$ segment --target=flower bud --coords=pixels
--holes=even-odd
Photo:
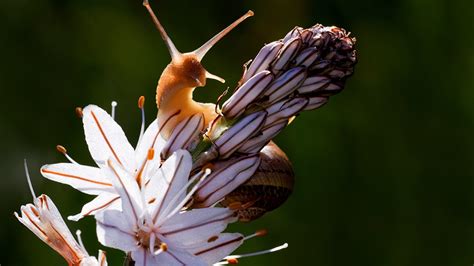
[[[273,62],[271,66],[274,71],[277,72],[284,70],[284,69],[291,61],[297,54],[299,49],[300,48],[302,43],[300,38],[298,37],[294,37],[286,42],[282,48],[281,49],[278,58]]]
[[[206,207],[211,206],[223,198],[240,185],[247,181],[256,171],[260,163],[260,159],[258,155],[254,155],[250,156],[241,156],[227,160],[217,162],[212,168],[212,172],[206,179],[197,191],[196,191],[194,200],[197,207]]]
[[[245,142],[245,143],[239,150],[239,152],[250,154],[254,154],[257,153],[266,145],[278,134],[287,126],[289,120],[284,120],[279,122],[278,122],[268,126],[263,129],[261,134],[252,138]]]
[[[265,122],[264,129],[269,126],[284,120],[288,121],[289,118],[297,114],[303,110],[308,103],[308,100],[304,98],[296,98],[280,103],[274,105],[267,109],[268,114]]]
[[[319,97],[309,97],[308,100],[309,100],[307,105],[305,106],[304,110],[307,111],[316,109],[320,107],[326,103],[327,103],[328,99],[328,97],[322,97],[317,96]]]
[[[328,77],[322,76],[314,76],[306,79],[298,89],[298,93],[303,94],[315,92],[325,87],[330,83],[330,79]]]
[[[296,58],[295,61],[295,65],[309,67],[319,58],[320,54],[318,48],[314,47],[309,47],[301,52]]]
[[[276,58],[280,50],[284,46],[283,42],[279,41],[275,41],[265,45],[259,52],[253,61],[243,77],[242,82],[249,80],[253,75],[269,68],[270,63]]]
[[[222,112],[226,118],[233,118],[243,113],[249,104],[256,100],[264,91],[268,84],[273,80],[273,76],[270,71],[264,70],[255,75],[246,82],[240,87],[236,91],[223,105]]]
[[[191,116],[185,119],[178,124],[174,129],[170,137],[166,143],[161,153],[161,158],[164,159],[168,158],[174,151],[181,149],[185,149],[189,147],[192,143],[198,140],[200,134],[204,127],[204,117],[202,113],[198,113]]]
[[[264,124],[267,114],[264,110],[256,113],[251,114],[243,118],[234,125],[228,129],[215,141],[215,145],[218,147],[218,151],[222,159],[223,158],[228,158],[232,153],[243,145],[245,141],[257,133],[261,128]]]
[[[268,96],[268,102],[273,103],[285,97],[290,94],[299,87],[299,85],[303,82],[306,77],[307,73],[305,67],[296,67],[287,71],[273,82],[270,86],[265,92],[265,96]]]

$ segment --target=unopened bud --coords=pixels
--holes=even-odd
[[[286,42],[285,45],[281,48],[280,53],[278,57],[272,64],[272,68],[277,72],[278,72],[284,69],[291,61],[296,55],[302,43],[300,38],[298,37],[294,37]]]
[[[270,86],[265,92],[265,95],[268,96],[268,102],[272,103],[277,101],[292,93],[293,91],[297,89],[299,85],[303,82],[306,77],[307,73],[305,67],[296,67],[287,71],[273,82]]]
[[[238,149],[243,145],[245,141],[257,133],[261,128],[264,124],[267,114],[264,110],[256,113],[251,114],[243,118],[231,127],[220,136],[215,142],[215,144],[218,148],[219,153],[222,158],[228,158],[234,151]]]
[[[301,94],[312,93],[320,90],[325,87],[330,83],[330,79],[324,76],[315,76],[311,77],[308,77],[302,84],[298,89],[298,92]]]
[[[214,165],[214,171],[208,176],[204,182],[196,192],[195,200],[199,207],[204,207],[211,206],[231,192],[236,188],[247,181],[255,172],[259,166],[260,160],[259,155],[254,155],[250,156],[243,156],[236,158],[223,161],[220,161]]]
[[[174,129],[171,135],[163,148],[161,152],[161,158],[164,159],[168,158],[174,151],[181,149],[185,149],[189,147],[193,142],[197,140],[200,134],[204,127],[204,118],[202,113],[198,113],[191,116],[185,119],[178,124]]]
[[[287,126],[288,122],[286,120],[275,123],[263,129],[261,134],[252,138],[245,142],[246,143],[239,148],[239,152],[243,153],[252,154],[257,153],[266,145],[277,135]]]
[[[273,76],[270,71],[266,70],[260,72],[251,78],[240,87],[237,90],[223,105],[222,112],[226,118],[233,118],[243,113],[248,105],[258,98],[262,94],[269,83],[273,80]]]
[[[327,97],[312,97],[308,98],[309,102],[308,103],[304,109],[305,110],[307,111],[316,109],[320,107],[326,103],[327,103],[328,99]]]
[[[259,52],[255,58],[246,72],[241,82],[244,82],[250,79],[253,75],[269,68],[270,63],[276,58],[280,50],[283,46],[283,42],[279,41],[275,41],[265,45]]]

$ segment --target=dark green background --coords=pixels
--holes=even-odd
[[[356,35],[359,61],[355,73],[342,93],[332,98],[324,108],[303,114],[278,137],[277,141],[294,163],[297,179],[294,193],[285,206],[253,223],[230,227],[246,234],[263,227],[269,229],[270,235],[249,241],[238,251],[243,252],[265,249],[288,241],[291,247],[279,253],[241,260],[242,265],[359,265],[363,266],[436,265],[472,265],[474,261],[474,133],[474,40],[474,2],[470,0],[338,1],[303,0],[281,1],[225,1],[151,1],[162,22],[181,51],[193,50],[250,8],[257,13],[217,45],[203,63],[212,72],[227,79],[226,86],[213,81],[196,92],[198,99],[212,101],[227,85],[233,88],[241,73],[242,64],[254,56],[263,44],[280,38],[296,25],[309,27],[317,22],[344,27]],[[140,122],[136,101],[141,94],[148,98],[146,109],[149,122],[155,115],[154,97],[156,80],[170,59],[162,42],[140,1],[54,0],[2,0],[0,4],[0,142],[1,148],[0,265],[62,265],[63,260],[19,223],[11,214],[23,204],[31,201],[22,167],[23,157],[28,159],[36,192],[50,195],[65,216],[78,212],[83,204],[91,198],[68,187],[43,179],[37,171],[42,164],[65,161],[54,149],[56,144],[64,144],[77,161],[92,164],[85,144],[81,122],[74,116],[74,107],[94,103],[108,109],[112,100],[118,101],[117,119],[134,144],[137,140]],[[88,250],[95,255],[98,248],[93,218],[76,223],[67,222],[71,229],[82,229]],[[110,265],[120,265],[122,254],[108,249]]]

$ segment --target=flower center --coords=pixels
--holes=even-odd
[[[136,237],[139,246],[140,246],[146,249],[150,248],[151,242],[150,240],[152,235],[154,232],[153,231],[143,230],[144,229],[139,229],[136,233],[135,237]],[[160,239],[155,237],[153,246],[155,247],[152,249],[156,250],[160,248],[162,241],[161,243]]]

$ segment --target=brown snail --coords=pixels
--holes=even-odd
[[[226,196],[220,203],[223,206],[239,205],[238,210],[239,220],[245,222],[254,220],[262,216],[266,213],[275,209],[280,206],[285,202],[292,192],[294,185],[295,178],[292,166],[287,156],[274,142],[271,142],[263,148],[260,153],[261,161],[260,165],[254,175],[246,182]]]
[[[205,55],[212,47],[217,42],[245,19],[253,15],[253,11],[249,11],[200,47],[192,52],[182,53],[177,49],[169,37],[151,8],[149,4],[148,0],[144,0],[143,4],[148,10],[168,49],[171,56],[172,60],[164,70],[158,82],[156,93],[156,99],[158,110],[158,116],[159,126],[163,137],[168,138],[172,131],[180,121],[197,113],[202,113],[204,117],[204,125],[208,125],[218,115],[215,111],[215,104],[200,103],[193,100],[193,92],[196,87],[203,87],[206,83],[206,79],[214,79],[224,83],[224,79],[210,73],[202,66],[201,61]]]

